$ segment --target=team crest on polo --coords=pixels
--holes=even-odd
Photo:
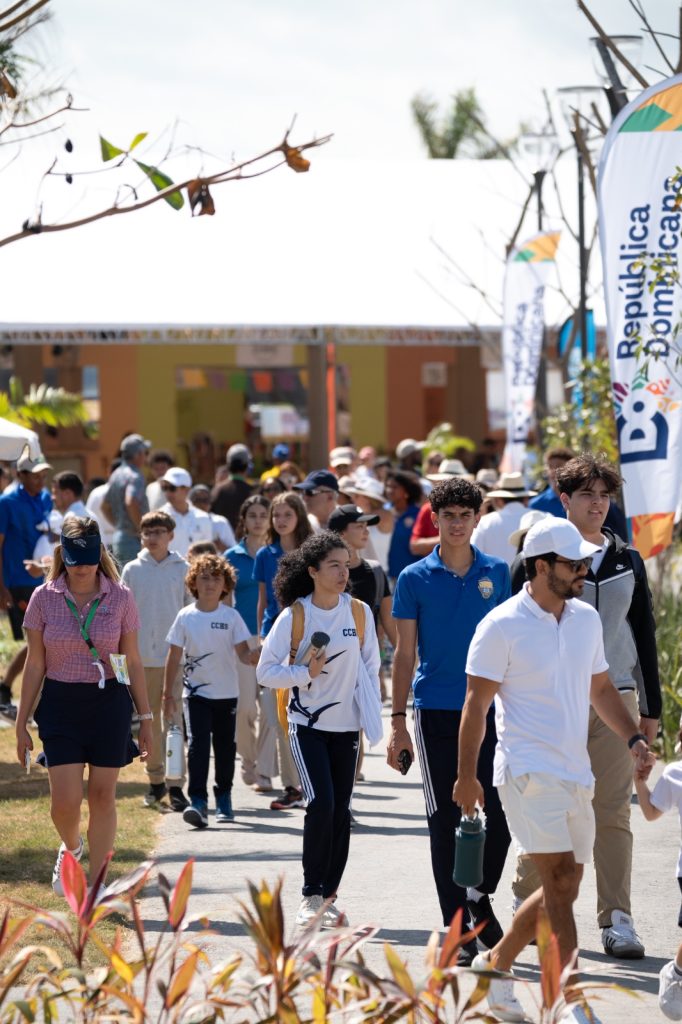
[[[486,601],[493,596],[494,590],[493,582],[488,578],[482,578],[478,583],[478,588],[481,595]]]

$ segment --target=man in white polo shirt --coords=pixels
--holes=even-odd
[[[190,546],[197,541],[213,541],[213,523],[209,514],[193,506],[188,497],[192,484],[192,479],[187,470],[182,467],[175,466],[168,469],[160,481],[161,489],[167,502],[161,507],[161,511],[167,512],[175,521],[175,526],[172,550],[185,558]]]
[[[510,929],[489,953],[475,958],[473,966],[508,971],[519,953],[535,935],[539,909],[543,908],[558,939],[562,967],[570,963],[578,944],[572,905],[577,896],[584,865],[591,860],[595,828],[592,808],[593,780],[587,748],[590,702],[601,718],[630,748],[633,758],[644,771],[654,762],[644,737],[609,680],[599,613],[584,602],[571,600],[582,593],[585,577],[598,547],[584,540],[573,524],[550,515],[527,532],[523,553],[528,581],[520,592],[493,610],[479,624],[471,644],[467,662],[468,689],[460,728],[458,777],[453,796],[465,815],[473,814],[476,804],[483,806],[483,790],[475,775],[489,704],[495,699],[497,737],[493,776],[517,849],[532,856],[543,885],[518,908]],[[509,980],[492,979],[487,998],[495,1015],[502,1021],[524,1021],[525,1016]],[[590,1018],[581,1003],[568,1001],[560,1020],[580,1024],[598,1021],[592,1010]]]

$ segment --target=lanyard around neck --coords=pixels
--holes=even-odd
[[[94,600],[86,618],[84,623],[82,623],[75,603],[65,596],[66,602],[78,625],[80,633],[95,661],[99,663],[100,659],[99,654],[89,635],[89,630],[100,602],[99,596]]]

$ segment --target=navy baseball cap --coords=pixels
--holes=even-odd
[[[293,489],[298,491],[309,492],[316,490],[318,488],[324,488],[338,492],[339,489],[337,477],[331,472],[327,470],[317,470],[309,473],[302,483],[294,484]]]
[[[343,532],[348,526],[354,523],[363,523],[369,526],[378,524],[380,520],[379,515],[374,515],[370,513],[365,513],[359,508],[352,504],[347,504],[336,507],[332,512],[327,523],[328,529],[339,533]]]
[[[278,443],[273,449],[273,457],[275,458],[288,459],[290,454],[290,450],[288,445],[283,443]]]
[[[62,534],[60,539],[63,561],[69,567],[81,565],[98,565],[100,561],[102,543],[100,533],[89,533],[75,537],[68,537]]]

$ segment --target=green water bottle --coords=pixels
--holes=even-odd
[[[483,861],[485,838],[485,829],[477,810],[473,817],[463,816],[455,833],[456,842],[453,881],[458,885],[464,888],[470,887],[475,888],[482,882],[484,873],[483,868]]]

